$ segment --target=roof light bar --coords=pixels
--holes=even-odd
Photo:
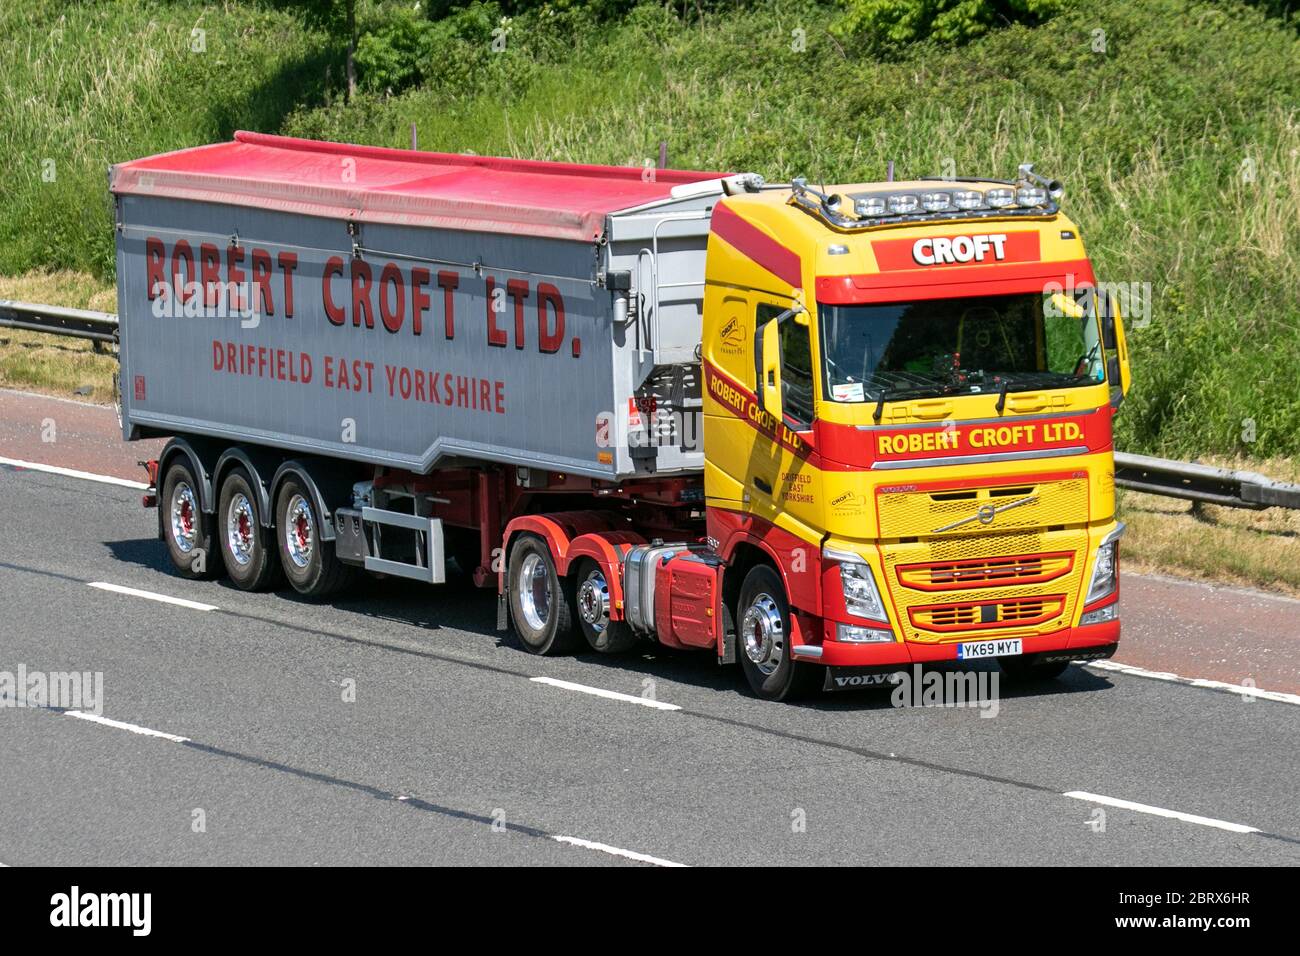
[[[1057,213],[1064,189],[1060,181],[1048,179],[1034,172],[1032,163],[1020,164],[1018,181],[947,178],[942,182],[964,185],[959,189],[897,189],[866,192],[847,196],[827,195],[808,186],[804,177],[792,182],[792,202],[838,228],[851,229],[952,219],[1004,218],[1018,216],[1049,216]],[[840,198],[851,202],[852,214],[841,211]]]

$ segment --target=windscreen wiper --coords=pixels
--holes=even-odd
[[[996,405],[996,410],[999,415],[1003,415],[1005,407],[1010,381],[1010,377],[1003,377],[1001,383],[998,401]]]

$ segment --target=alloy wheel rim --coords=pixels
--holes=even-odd
[[[542,557],[534,553],[525,558],[520,571],[520,585],[519,589],[521,610],[526,621],[533,630],[543,630],[549,620],[551,609],[551,597],[547,569]]]
[[[172,537],[181,552],[188,553],[194,549],[198,535],[197,506],[193,490],[187,482],[178,482],[174,488],[169,508]]]
[[[742,618],[741,631],[746,656],[755,667],[765,675],[771,675],[780,665],[784,657],[785,645],[784,621],[779,607],[770,595],[762,593],[756,596]]]
[[[284,534],[286,550],[290,559],[297,568],[304,569],[309,565],[314,548],[314,522],[309,504],[302,495],[296,494],[291,498],[286,512]]]

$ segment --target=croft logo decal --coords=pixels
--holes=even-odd
[[[947,235],[932,235],[915,238],[882,239],[872,240],[872,249],[880,272],[951,269],[972,267],[1040,261],[1039,233],[1035,230],[1009,230],[1001,233]]]
[[[865,505],[865,498],[850,491],[845,491],[831,500],[830,504],[833,510],[838,513],[860,513]]]
[[[745,346],[745,327],[739,318],[733,316],[720,328],[719,335],[721,351],[725,354],[734,355],[741,353]]]
[[[964,235],[953,237],[927,237],[916,240],[912,247],[912,257],[916,263],[923,265],[948,264],[993,261],[1003,261],[1006,257],[1006,234],[990,235]]]

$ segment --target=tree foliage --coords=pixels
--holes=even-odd
[[[1014,24],[1035,25],[1057,14],[1065,7],[1067,0],[845,0],[846,13],[835,29],[839,35],[861,41],[870,50],[881,53],[896,52],[908,44],[930,38],[944,44],[955,45],[968,41],[998,27]]]

